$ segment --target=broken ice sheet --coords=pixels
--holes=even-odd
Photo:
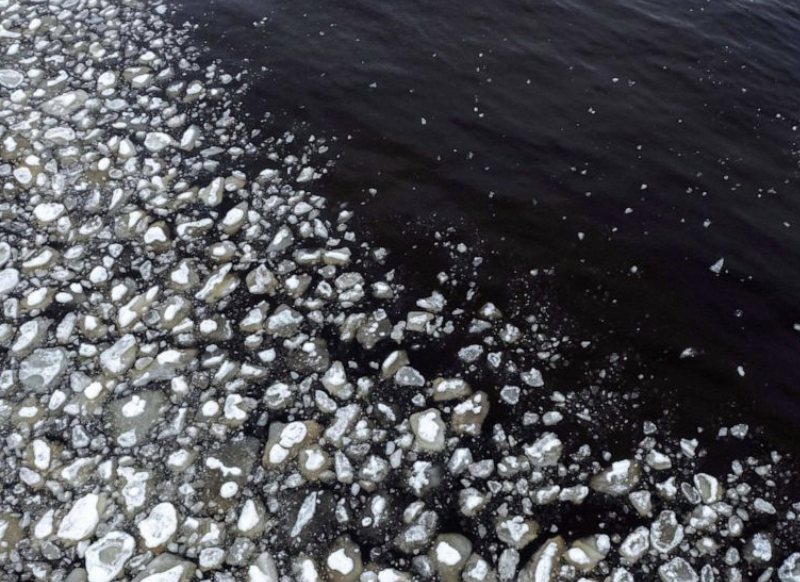
[[[244,81],[192,49],[192,28],[177,28],[165,18],[168,5],[110,0],[55,0],[49,3],[0,1],[0,173],[4,178],[0,211],[6,240],[0,241],[0,343],[5,357],[0,365],[0,561],[16,580],[185,582],[194,579],[265,581],[393,582],[435,579],[467,582],[585,580],[741,580],[770,573],[782,582],[800,581],[796,539],[786,534],[799,511],[783,484],[780,454],[745,458],[714,475],[699,467],[710,444],[695,435],[683,440],[648,424],[630,452],[616,460],[603,450],[601,423],[636,417],[622,400],[596,401],[549,376],[568,341],[524,309],[462,299],[450,286],[460,278],[456,261],[423,291],[408,287],[384,250],[355,232],[352,209],[332,208],[325,196],[326,139],[289,134],[259,137],[241,100]],[[606,516],[575,540],[557,535],[560,514],[580,514],[587,506]],[[476,267],[483,259],[446,232],[435,240]],[[754,439],[746,424],[721,431],[719,438]]]

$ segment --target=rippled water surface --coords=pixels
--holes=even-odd
[[[324,188],[333,199],[362,206],[359,218],[423,286],[429,283],[444,259],[427,245],[417,246],[417,233],[453,228],[466,241],[480,240],[485,261],[478,286],[487,297],[512,299],[511,275],[540,281],[535,286],[583,335],[598,339],[586,361],[623,352],[629,361],[619,383],[657,394],[648,400],[657,409],[663,399],[682,404],[678,420],[691,427],[724,411],[727,419],[740,413],[790,444],[800,434],[798,384],[800,268],[797,121],[800,105],[800,6],[790,1],[577,1],[417,2],[207,0],[176,5],[176,18],[201,22],[198,37],[227,68],[245,61],[252,71],[248,106],[255,118],[271,111],[275,125],[338,138],[338,161]],[[709,268],[724,258],[719,275]],[[691,346],[696,357],[679,358]]]

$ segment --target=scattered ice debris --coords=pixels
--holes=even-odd
[[[571,342],[534,315],[476,300],[472,288],[462,304],[455,292],[458,271],[442,272],[425,295],[415,296],[387,262],[387,251],[358,240],[348,208],[332,209],[318,185],[327,172],[325,139],[262,135],[246,125],[238,94],[247,74],[229,75],[190,46],[192,27],[178,28],[164,19],[168,5],[134,0],[0,1],[0,213],[5,233],[0,245],[0,348],[0,563],[11,580],[178,582],[194,580],[373,582],[522,582],[663,580],[669,582],[761,579],[800,582],[800,557],[794,525],[800,510],[786,486],[783,456],[743,456],[715,475],[701,466],[707,451],[697,438],[679,439],[645,422],[640,440],[618,457],[602,450],[603,423],[617,422],[638,438],[622,400],[599,388],[562,387],[550,374]],[[441,238],[454,259],[476,266],[484,260],[465,243]],[[718,438],[745,444],[749,428],[741,423],[720,431]],[[573,535],[561,520],[577,512],[583,531]],[[448,345],[454,357],[441,357],[436,347]]]

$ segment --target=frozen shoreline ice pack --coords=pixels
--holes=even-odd
[[[800,581],[796,491],[785,488],[791,469],[779,453],[742,457],[712,475],[701,466],[705,443],[659,431],[652,422],[640,422],[625,454],[612,455],[594,438],[604,417],[582,393],[548,381],[548,370],[565,338],[549,335],[536,320],[508,316],[490,302],[475,310],[440,289],[409,289],[396,279],[386,252],[357,237],[349,209],[334,210],[324,191],[326,141],[283,135],[260,140],[239,109],[247,75],[230,76],[213,64],[201,69],[189,28],[178,28],[166,19],[167,5],[136,0],[0,0],[0,295],[3,316],[0,322],[0,580],[183,582],[191,580],[270,582],[530,581]],[[446,338],[460,343],[449,360],[426,354]],[[575,536],[559,527],[566,515],[586,531]],[[622,399],[609,402],[615,417],[628,414]],[[748,427],[737,427],[724,437],[745,441]]]

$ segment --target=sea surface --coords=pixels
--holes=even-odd
[[[174,21],[198,23],[192,35],[226,71],[247,70],[246,110],[270,132],[294,130],[301,140],[315,134],[331,140],[331,172],[320,184],[330,201],[358,209],[357,225],[392,252],[408,287],[429,293],[450,255],[434,243],[437,231],[468,245],[470,255],[483,258],[474,278],[476,293],[504,308],[525,301],[546,306],[552,320],[572,336],[592,342],[569,366],[577,383],[615,363],[614,385],[641,400],[642,419],[668,414],[683,432],[745,422],[784,452],[800,451],[800,199],[800,3],[788,0],[499,0],[375,1],[357,0],[194,0],[174,3]]]

